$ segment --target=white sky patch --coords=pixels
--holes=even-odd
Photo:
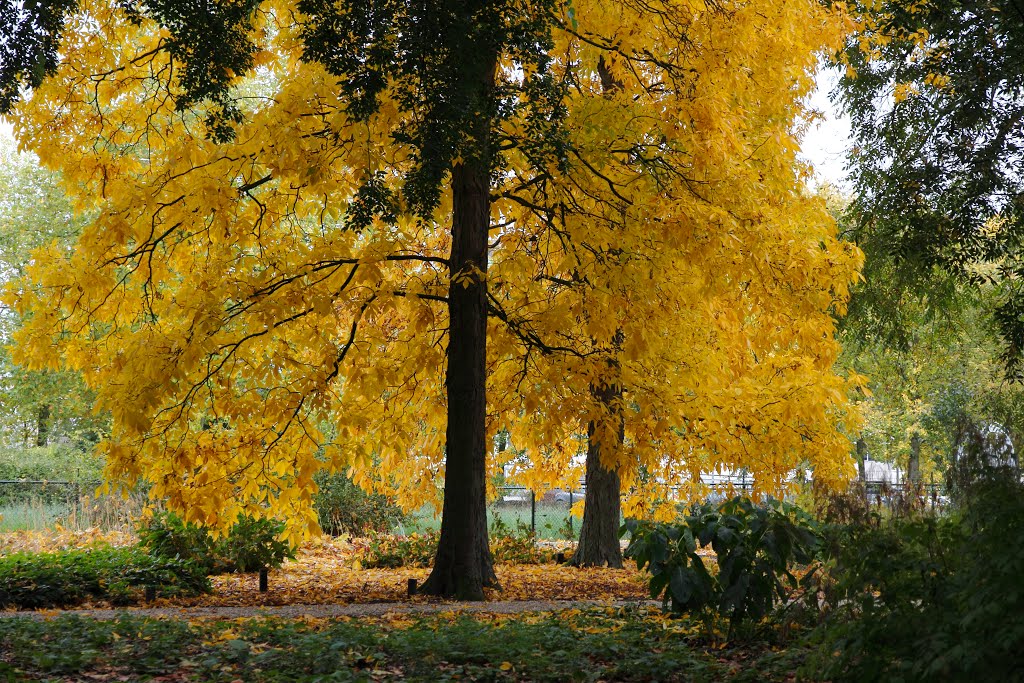
[[[816,91],[810,95],[809,105],[824,114],[824,120],[809,128],[801,143],[801,157],[813,165],[818,183],[829,183],[848,193],[852,189],[845,169],[847,153],[851,146],[851,125],[849,117],[840,113],[840,108],[829,100],[829,94],[836,86],[842,73],[836,68],[823,68],[818,71]]]

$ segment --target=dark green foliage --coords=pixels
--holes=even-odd
[[[365,620],[340,621],[321,625],[275,619],[254,619],[243,622],[192,622],[125,617],[105,622],[67,615],[48,621],[0,619],[0,680],[6,675],[11,680],[63,678],[82,680],[116,672],[119,679],[142,680],[166,676],[167,680],[285,682],[373,680],[434,681],[458,680],[475,681],[784,681],[789,677],[803,652],[774,653],[763,647],[734,650],[707,649],[688,635],[693,626],[683,619],[669,625],[643,611],[595,610],[552,614],[538,618],[493,621],[464,615],[456,618],[426,617],[402,628]]]
[[[204,568],[207,574],[220,574],[234,571],[253,572],[261,569],[278,567],[287,559],[294,559],[294,548],[280,539],[285,525],[280,521],[241,516],[226,536],[214,540],[206,528],[185,522],[174,513],[162,512],[155,515],[139,527],[140,544],[145,547],[156,557],[185,559]]]
[[[807,665],[807,674],[835,681],[899,680],[906,681],[962,680],[987,681],[1022,681],[1021,654],[1024,650],[1024,590],[1021,585],[1024,567],[1024,487],[1013,478],[991,478],[980,479],[965,495],[962,506],[947,517],[899,519],[836,527],[829,532],[834,584],[824,593],[829,611],[814,637],[820,654]]]
[[[731,634],[746,620],[759,620],[768,614],[777,602],[785,600],[800,583],[791,571],[792,564],[811,562],[819,545],[813,520],[796,507],[779,501],[757,506],[746,498],[736,497],[715,508],[710,503],[694,507],[681,523],[650,523],[627,520],[622,533],[630,533],[631,541],[625,555],[651,574],[649,585],[652,598],[662,596],[663,605],[676,613],[689,611],[720,614],[729,620]],[[709,571],[696,549],[709,546],[715,551],[718,568],[717,575]]]
[[[174,97],[177,110],[185,110],[205,102],[213,105],[204,118],[210,137],[220,143],[234,139],[233,123],[242,122],[242,112],[230,96],[229,90],[236,74],[245,74],[252,68],[257,47],[251,40],[251,18],[261,0],[234,0],[230,2],[209,2],[201,0],[124,0],[123,5],[130,16],[140,20],[144,13],[170,32],[165,47],[178,67],[175,71],[181,91]]]
[[[214,542],[214,551],[216,555],[223,557],[231,571],[254,572],[262,569],[280,567],[286,559],[294,559],[294,548],[280,538],[285,529],[285,524],[278,520],[240,516],[228,535]]]
[[[870,251],[887,252],[899,268],[894,283],[917,274],[919,283],[927,281],[935,265],[966,281],[981,281],[975,263],[999,260],[1004,277],[1024,273],[1020,244],[1024,226],[1024,174],[1021,169],[1024,140],[1024,17],[1019,0],[892,0],[852,3],[854,11],[875,16],[878,25],[852,35],[845,55],[853,69],[841,83],[839,94],[852,120],[856,143],[851,164],[858,197],[855,207],[860,219],[856,239]],[[1004,297],[996,312],[1011,370],[1017,369],[1024,349],[1024,325],[1020,285],[1003,277]],[[862,39],[883,35],[886,41],[870,57],[860,49]],[[892,93],[894,85],[909,84],[906,98],[894,103]],[[923,31],[929,36],[923,51],[911,37]],[[999,231],[985,229],[994,217],[1003,221]]]
[[[51,553],[17,553],[0,558],[0,608],[15,607],[25,609],[72,606],[89,600],[104,599],[118,604],[134,601],[143,588],[152,587],[158,596],[191,595],[209,591],[209,584],[203,567],[182,558],[163,558],[151,556],[139,547],[127,548],[98,547],[86,550],[74,550]]]
[[[36,87],[48,76],[55,72],[58,64],[58,49],[66,18],[77,6],[76,0],[50,0],[39,2],[24,2],[20,0],[0,0],[0,113],[7,113],[16,101],[22,86]]]
[[[320,526],[325,533],[335,536],[345,533],[354,536],[361,536],[370,533],[384,533],[390,531],[406,519],[402,511],[391,499],[379,494],[369,494],[352,482],[350,478],[342,474],[330,474],[322,472],[315,476],[319,489],[314,498],[314,507],[317,513]]]
[[[411,3],[388,0],[300,0],[297,7],[308,18],[302,32],[306,60],[321,62],[336,77],[350,116],[363,121],[376,113],[382,96],[394,97],[401,109],[413,113],[393,136],[397,143],[411,146],[416,163],[404,179],[403,195],[412,212],[429,218],[438,201],[445,180],[456,159],[476,159],[495,169],[493,154],[479,145],[486,143],[475,134],[484,119],[494,122],[525,115],[534,143],[529,156],[564,161],[563,137],[559,125],[564,116],[560,87],[548,72],[551,27],[556,19],[556,3],[550,0],[523,4],[517,0]],[[523,69],[522,83],[511,78],[490,87],[498,54],[511,59]],[[386,216],[392,203],[365,200],[359,207],[374,208]],[[352,215],[357,224],[365,223],[367,215]],[[361,194],[383,198],[379,192]]]

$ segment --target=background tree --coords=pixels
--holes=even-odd
[[[683,40],[651,43],[666,51],[635,54],[613,47],[650,31],[650,7],[630,15],[630,5],[612,8],[622,34],[600,35],[601,14],[588,11],[567,34],[579,40],[572,59],[592,68],[589,86],[600,97],[570,103],[566,128],[584,133],[572,136],[572,148],[598,168],[533,184],[535,194],[509,210],[518,225],[540,222],[554,227],[522,247],[530,277],[500,279],[530,289],[518,294],[499,291],[519,322],[508,329],[529,328],[528,342],[495,369],[518,404],[507,412],[513,443],[530,451],[531,459],[513,475],[532,486],[574,485],[581,468],[572,466],[584,433],[589,494],[595,461],[624,481],[630,515],[673,514],[677,498],[664,489],[677,483],[700,495],[700,474],[720,469],[750,468],[761,490],[780,492],[789,473],[803,461],[817,465],[822,482],[842,479],[850,445],[836,433],[835,421],[845,419],[845,382],[833,373],[832,307],[841,310],[858,258],[857,251],[835,242],[834,229],[819,200],[801,193],[793,135],[802,93],[812,84],[816,48],[840,40],[838,23],[817,5],[772,4],[673,14],[658,18]],[[609,505],[594,555],[583,562],[614,562],[617,552],[618,505]],[[785,34],[790,50],[777,53],[761,39]],[[656,153],[637,141],[661,140]],[[589,552],[581,532],[581,558]]]
[[[999,294],[994,308],[1010,373],[1018,376],[1024,341],[1020,279],[1022,270],[1019,246],[1024,220],[1024,177],[1021,154],[1024,137],[1024,13],[1017,0],[895,1],[850,3],[861,29],[851,36],[843,57],[848,66],[837,93],[853,122],[855,146],[850,160],[862,233],[868,233],[892,255],[901,277],[927,282],[932,266],[939,266],[966,283],[999,283]],[[978,263],[994,263],[998,268],[978,270]]]
[[[13,363],[8,346],[20,324],[20,316],[6,307],[0,317],[0,420],[6,440],[12,445],[45,446],[49,443],[64,440],[92,445],[106,429],[109,418],[91,413],[93,396],[76,373],[64,371],[29,371]],[[18,153],[9,137],[0,138],[0,277],[8,283],[22,276],[32,250],[54,241],[66,250],[74,243],[84,219],[75,216],[73,209],[52,174],[39,167],[31,155]]]

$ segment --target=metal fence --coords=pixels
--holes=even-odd
[[[143,495],[135,496],[126,501],[117,495],[97,498],[92,495],[99,482],[48,481],[38,480],[0,480],[0,530],[50,528],[56,523],[71,527],[129,528],[144,505]],[[510,486],[498,487],[495,496],[488,505],[488,522],[491,527],[530,531],[542,540],[575,539],[578,535],[580,521],[570,513],[571,508],[585,497],[586,486],[582,484],[574,489],[554,489],[538,493],[527,488]],[[868,481],[859,483],[868,504],[881,508],[898,509],[908,508],[942,510],[948,503],[945,487],[937,483]],[[723,476],[704,482],[708,489],[707,501],[717,503],[734,494],[750,494],[754,482],[748,477],[736,475],[731,477]],[[440,510],[427,506],[410,515],[396,530],[401,533],[437,529],[440,524]],[[665,485],[663,495],[666,500],[680,500],[680,488]]]
[[[94,481],[78,482],[59,480],[0,480],[0,532],[20,529],[39,530],[51,528],[56,524],[75,529],[95,528],[116,529],[131,528],[144,503],[144,495],[133,494],[126,497],[115,495],[97,497],[93,495],[100,482]]]

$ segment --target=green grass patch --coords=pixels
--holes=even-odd
[[[66,503],[47,502],[37,498],[4,504],[0,504],[0,533],[6,533],[18,531],[42,531],[53,528],[59,520],[67,517],[72,508]]]
[[[493,525],[496,519],[509,528],[531,527],[531,522],[539,540],[558,540],[577,539],[581,520],[570,515],[567,503],[538,502],[532,515],[530,503],[501,504],[493,503],[487,508],[488,524]],[[395,526],[394,531],[399,534],[424,533],[440,530],[440,516],[430,505],[420,509],[407,515],[403,522]]]
[[[355,620],[313,622],[266,619],[225,622],[189,622],[124,616],[114,621],[98,621],[71,615],[47,621],[0,619],[0,677],[69,680],[107,675],[134,680],[163,676],[186,680],[251,682],[389,680],[420,681],[472,680],[477,681],[781,681],[792,675],[803,654],[799,649],[777,652],[765,646],[721,649],[696,637],[697,627],[684,619],[669,620],[649,612],[611,609],[511,617],[432,616],[403,622]]]

